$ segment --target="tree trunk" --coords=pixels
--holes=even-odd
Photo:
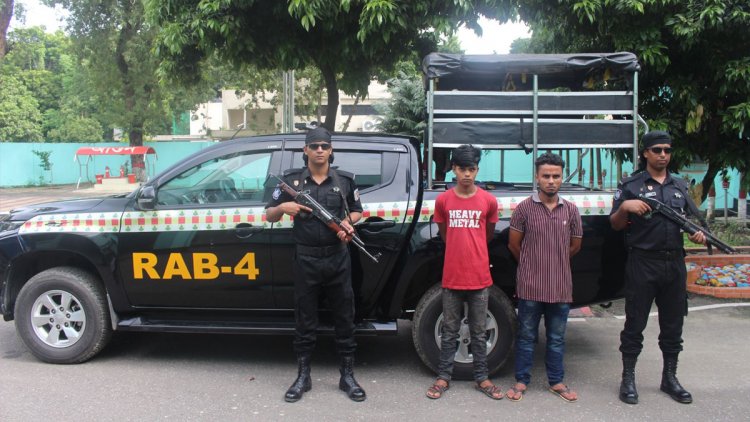
[[[713,221],[715,212],[715,203],[716,195],[714,187],[712,183],[707,191],[708,192],[707,213],[706,217],[707,221]]]
[[[746,183],[746,173],[740,173],[739,177],[740,183],[738,199],[738,217],[739,221],[744,222],[747,218],[747,192],[745,183]]]
[[[709,163],[708,169],[701,182],[702,188],[701,203],[706,200],[710,190],[713,190],[714,180],[720,169],[713,163]]]
[[[144,155],[131,155],[131,167],[138,182],[146,182],[148,178],[147,170],[145,166]],[[131,129],[128,133],[130,141],[130,146],[143,146],[143,129]]]
[[[342,126],[342,132],[347,132],[352,119],[357,106],[360,100],[360,96],[356,94],[354,102],[352,114],[349,115],[346,120]]]
[[[319,66],[324,79],[327,93],[328,103],[327,103],[325,120],[323,124],[324,127],[331,131],[335,131],[335,127],[338,107],[339,105],[339,95],[335,71],[330,66],[324,65]]]
[[[13,14],[14,8],[14,0],[3,0],[3,4],[0,7],[0,60],[2,60],[6,54],[7,42],[7,31]]]

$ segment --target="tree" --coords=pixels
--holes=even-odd
[[[36,101],[36,107],[42,115],[42,133],[44,139],[55,141],[82,141],[95,142],[103,140],[103,131],[101,123],[95,117],[97,107],[91,99],[92,88],[88,81],[87,72],[73,56],[70,39],[61,31],[52,34],[46,33],[42,27],[16,28],[8,36],[8,52],[0,67],[0,73],[12,76],[24,85],[26,90],[15,92],[21,95],[31,95]],[[26,101],[22,98],[16,99],[20,102]]]
[[[750,165],[750,83],[750,3],[743,0],[717,0],[709,2],[694,0],[639,1],[635,0],[584,0],[551,2],[540,0],[526,0],[520,9],[521,19],[529,24],[533,32],[533,39],[525,46],[527,52],[563,52],[632,51],[638,55],[643,66],[639,79],[640,114],[649,121],[651,128],[668,129],[672,134],[678,151],[674,158],[675,165],[685,165],[695,156],[708,163],[708,170],[702,181],[702,200],[706,197],[718,172],[727,167],[734,167],[744,171]]]
[[[267,2],[252,0],[189,0],[164,2],[157,0],[147,0],[147,7],[154,22],[162,27],[156,49],[163,60],[162,69],[165,75],[175,75],[190,82],[200,75],[199,69],[203,60],[215,53],[222,61],[236,64],[251,63],[262,69],[303,69],[312,65],[321,72],[327,95],[327,106],[324,126],[334,130],[340,90],[349,95],[363,97],[372,78],[379,75],[384,80],[392,75],[395,64],[417,52],[421,56],[433,50],[442,35],[451,34],[463,23],[481,33],[477,20],[480,15],[506,20],[514,14],[511,0],[448,1],[430,0],[397,1],[393,0],[299,0]]]
[[[0,116],[0,141],[36,142],[42,140],[41,114],[39,112],[37,102],[27,89],[23,83],[13,76],[0,73]]]
[[[0,60],[2,60],[6,53],[6,37],[10,22],[13,15],[14,7],[14,0],[4,0],[0,5]]]
[[[158,62],[151,50],[159,28],[145,21],[143,2],[139,0],[44,0],[47,5],[60,4],[70,12],[67,22],[67,28],[73,40],[75,50],[90,79],[101,119],[108,123],[110,128],[121,128],[131,146],[143,146],[144,135],[152,131],[163,131],[171,125],[171,118],[178,111],[188,109],[212,96],[205,85],[185,87],[178,89],[160,84],[156,71]],[[132,165],[139,180],[145,180],[143,157],[132,155]],[[189,107],[182,109],[174,108],[189,103]]]

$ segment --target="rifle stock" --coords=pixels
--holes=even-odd
[[[736,250],[713,235],[708,229],[708,227],[701,227],[691,222],[686,218],[681,215],[665,204],[655,199],[646,197],[639,195],[638,199],[646,203],[654,212],[658,212],[678,225],[684,231],[691,235],[699,231],[704,233],[709,249],[711,245],[715,246],[719,249],[728,254],[735,254]]]
[[[278,186],[285,192],[291,196],[298,204],[306,206],[312,210],[312,214],[333,231],[337,233],[343,230],[346,234],[346,240],[351,242],[367,256],[376,263],[379,263],[380,253],[373,255],[365,248],[365,244],[354,231],[350,233],[343,228],[340,219],[332,214],[313,198],[308,194],[303,192],[297,191],[287,184],[280,178],[273,174],[269,175],[279,181]]]

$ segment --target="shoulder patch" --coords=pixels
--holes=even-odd
[[[622,190],[621,189],[617,189],[614,194],[614,200],[619,200],[622,194]]]
[[[272,197],[274,200],[278,200],[279,199],[281,195],[281,191],[280,188],[277,187],[273,192]]]

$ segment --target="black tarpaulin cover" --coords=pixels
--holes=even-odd
[[[590,76],[608,70],[612,77],[641,70],[635,54],[627,52],[610,53],[548,54],[522,54],[468,55],[441,53],[432,53],[425,57],[422,64],[423,73],[429,79],[440,79],[439,89],[480,89],[503,90],[503,85],[507,87],[510,76],[516,87],[526,89],[532,78],[512,78],[514,75],[540,75],[540,89],[554,87],[581,87]]]

